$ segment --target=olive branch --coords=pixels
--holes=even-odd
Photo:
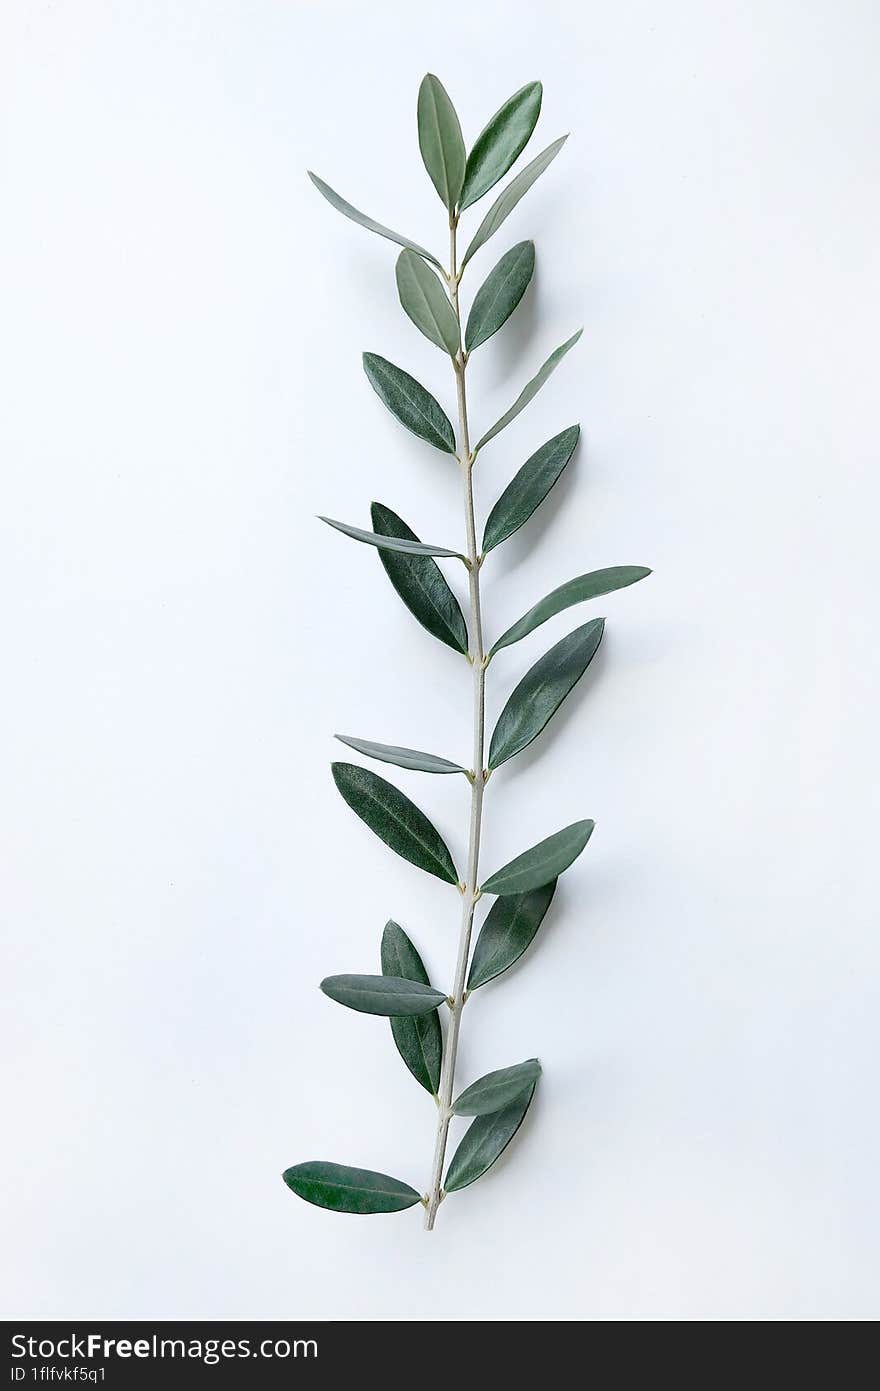
[[[389,1018],[395,1044],[408,1069],[437,1102],[437,1127],[430,1181],[424,1193],[386,1174],[318,1160],[287,1168],[283,1180],[303,1199],[331,1210],[362,1214],[403,1210],[421,1202],[430,1231],[443,1198],[481,1178],[502,1153],[524,1120],[542,1069],[534,1058],[488,1073],[454,1097],[456,1061],[464,1006],[470,995],[513,965],[531,944],[551,903],[558,877],[579,857],[593,832],[593,820],[584,819],[558,830],[479,882],[479,860],[485,787],[494,771],[533,742],[583,675],[602,641],[604,619],[592,619],[556,643],[533,665],[508,697],[485,751],[485,690],[487,669],[498,653],[572,606],[630,585],[651,573],[645,566],[610,567],[580,575],[551,591],[485,649],[480,574],[488,554],[526,524],[568,465],[578,443],[579,425],[570,426],[542,445],[520,468],[490,511],[478,544],[472,475],[480,452],[526,407],[579,338],[580,329],[554,351],[497,422],[471,446],[466,377],[470,355],[500,329],[517,308],[533,276],[534,242],[520,241],[502,256],[473,298],[463,335],[460,284],[470,260],[496,232],[563,147],[563,135],[516,174],[492,204],[461,256],[458,237],[461,215],[504,178],[527,145],[541,112],[542,84],[529,82],[501,106],[467,153],[455,108],[440,81],[429,73],[420,86],[417,111],[419,145],[425,167],[448,213],[449,261],[445,268],[431,252],[357,210],[314,174],[309,177],[328,202],[348,218],[401,246],[395,272],[400,305],[418,329],[450,359],[456,387],[458,432],[435,397],[403,369],[371,352],[362,357],[367,379],[386,407],[414,435],[458,461],[463,485],[465,550],[422,542],[402,518],[381,503],[371,505],[372,530],[322,517],[335,530],[377,549],[388,577],[403,602],[427,631],[468,660],[472,671],[473,748],[470,767],[421,751],[344,735],[335,736],[366,758],[435,775],[462,775],[471,787],[466,868],[462,879],[446,843],[426,815],[394,785],[367,768],[344,761],[331,765],[336,786],[352,810],[398,855],[458,889],[461,896],[461,927],[453,985],[449,992],[432,987],[414,942],[395,921],[387,922],[381,942],[381,975],[331,975],[320,984],[326,996],[357,1011]],[[468,573],[468,617],[441,571],[437,560],[459,561]],[[452,1115],[474,1117],[443,1175]],[[475,909],[484,895],[495,898],[471,954]],[[439,1009],[449,1011],[445,1042]]]

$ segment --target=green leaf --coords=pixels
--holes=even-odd
[[[400,1055],[416,1080],[431,1094],[436,1096],[439,1090],[443,1043],[439,1015],[436,1010],[416,1017],[391,1017],[390,1024],[393,1038]],[[420,955],[404,930],[391,919],[385,926],[381,944],[381,962],[383,974],[403,978],[426,985],[431,984]]]
[[[553,160],[567,139],[567,135],[556,140],[520,172],[501,193],[484,218],[468,247],[461,265],[462,270],[471,258],[500,227],[532,185]]]
[[[456,450],[455,436],[451,422],[435,398],[417,381],[407,373],[382,357],[372,353],[363,353],[363,364],[367,377],[377,394],[392,414],[409,430],[441,451],[454,454]]]
[[[493,656],[497,651],[522,639],[552,617],[572,606],[626,587],[652,574],[649,568],[637,566],[618,566],[604,568],[575,578],[560,586],[535,605],[515,623],[503,633],[491,649],[489,656]]]
[[[467,773],[465,769],[459,765],[440,757],[408,748],[377,743],[353,737],[336,734],[338,740],[366,756],[407,769],[436,774]]]
[[[352,206],[319,177],[311,171],[307,171],[310,179],[321,194],[335,209],[351,220],[369,230],[393,242],[414,252],[436,266],[442,268],[438,259],[420,245],[384,226]]]
[[[479,441],[474,451],[474,455],[518,416],[540,390],[562,359],[580,338],[583,330],[580,329],[550,355],[533,379],[529,381],[512,406]]]
[[[582,820],[562,829],[515,858],[489,878],[482,886],[482,892],[499,895],[520,894],[549,883],[571,865],[584,849],[594,829],[594,820]]]
[[[381,549],[379,554],[383,566],[393,586],[414,617],[433,635],[453,649],[463,654],[468,653],[468,635],[466,623],[460,605],[435,561],[429,557],[398,554]],[[375,502],[370,506],[374,530],[380,534],[418,542],[419,538],[399,516],[383,504]]]
[[[303,1199],[320,1207],[335,1211],[356,1214],[386,1213],[404,1210],[422,1201],[417,1191],[401,1181],[384,1174],[323,1161],[309,1161],[287,1169],[283,1175],[284,1181],[291,1190]]]
[[[494,548],[519,529],[531,516],[558,480],[571,458],[579,438],[580,426],[574,425],[546,442],[523,465],[505,489],[488,516],[485,526],[482,545],[484,553]]]
[[[533,1097],[535,1083],[502,1110],[474,1120],[463,1137],[449,1166],[443,1186],[445,1193],[461,1190],[484,1175],[504,1151],[520,1127]]]
[[[464,184],[460,196],[460,205],[463,210],[478,200],[506,174],[529,140],[539,117],[542,98],[542,84],[536,81],[526,85],[509,98],[495,114],[477,138],[467,160]]]
[[[321,990],[332,1000],[356,1011],[381,1016],[405,1017],[429,1013],[446,1000],[446,996],[428,985],[388,975],[341,974],[328,977],[321,982]]]
[[[488,767],[494,770],[527,747],[542,731],[588,667],[600,644],[604,628],[604,619],[595,619],[570,633],[551,648],[533,665],[513,690],[495,726],[490,743]]]
[[[538,1059],[531,1059],[517,1065],[494,1071],[485,1075],[463,1091],[453,1104],[452,1109],[454,1114],[476,1116],[490,1114],[503,1109],[513,1101],[527,1088],[535,1084],[542,1072]]]
[[[475,947],[467,982],[467,990],[472,991],[484,985],[504,972],[520,958],[534,938],[550,905],[556,886],[556,879],[527,893],[497,898],[485,920]]]
[[[466,347],[469,354],[499,330],[517,307],[532,277],[535,261],[535,249],[533,241],[523,241],[514,246],[499,260],[476,295],[469,316],[466,331]]]
[[[438,545],[412,541],[366,530],[349,525],[325,516],[318,516],[322,521],[346,535],[363,543],[371,545],[379,549],[397,552],[412,556],[437,556],[467,560],[461,553]]]
[[[463,184],[466,164],[466,152],[457,113],[445,89],[436,76],[428,73],[421,82],[418,96],[417,113],[419,145],[425,167],[441,199],[450,212],[454,210]]]
[[[454,885],[460,881],[448,848],[433,825],[419,808],[393,785],[369,770],[348,763],[336,762],[330,765],[338,790],[351,808],[379,838],[403,858],[429,873]]]
[[[416,253],[406,250],[400,252],[396,265],[396,280],[401,306],[418,329],[433,343],[454,357],[460,348],[460,330],[456,314],[438,277]]]

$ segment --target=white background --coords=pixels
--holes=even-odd
[[[865,1318],[878,1316],[877,576],[878,10],[869,2],[378,3],[30,3],[2,6],[2,266],[2,799],[5,1139],[5,1316],[666,1319]],[[492,1175],[444,1204],[433,1237],[422,1234],[420,1212],[354,1220],[307,1207],[281,1185],[282,1168],[313,1156],[382,1169],[426,1186],[435,1108],[398,1061],[385,1023],[338,1009],[316,989],[325,973],[376,970],[380,928],[391,914],[410,929],[438,983],[450,980],[460,906],[455,891],[400,862],[358,823],[331,786],[334,729],[469,758],[469,669],[410,619],[372,553],[320,527],[318,510],[363,524],[377,496],[432,539],[459,542],[462,528],[456,466],[397,427],[361,376],[362,348],[404,363],[452,409],[451,372],[396,305],[393,247],[335,215],[304,177],[311,166],[365,210],[442,250],[445,215],[417,155],[414,96],[428,68],[448,84],[468,139],[522,82],[544,79],[545,106],[532,151],[569,129],[571,141],[475,265],[465,299],[509,244],[534,236],[540,268],[516,320],[476,356],[469,374],[476,431],[492,422],[552,348],[583,322],[584,338],[534,404],[480,459],[481,513],[541,441],[579,418],[583,447],[541,515],[485,565],[489,634],[569,576],[606,564],[648,563],[654,576],[590,609],[610,619],[602,653],[550,731],[488,788],[484,870],[571,820],[592,815],[598,829],[522,966],[474,998],[465,1015],[460,1081],[537,1052],[546,1072],[526,1126]],[[391,772],[434,818],[461,863],[468,797],[464,782]],[[490,720],[519,674],[586,612],[558,619],[491,667]]]

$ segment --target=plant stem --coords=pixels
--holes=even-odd
[[[485,664],[483,646],[480,586],[480,559],[476,538],[473,486],[473,459],[470,451],[465,377],[467,358],[461,346],[453,362],[456,380],[459,422],[459,459],[463,478],[470,600],[469,633],[473,681],[473,769],[468,846],[467,875],[462,894],[462,918],[454,987],[451,997],[450,1016],[438,1095],[438,1123],[431,1180],[426,1208],[425,1228],[432,1231],[442,1195],[441,1183],[450,1120],[455,1071],[475,906],[478,899],[478,871],[483,798],[485,784],[484,749]],[[460,322],[456,239],[458,217],[451,213],[449,291],[452,305]]]

